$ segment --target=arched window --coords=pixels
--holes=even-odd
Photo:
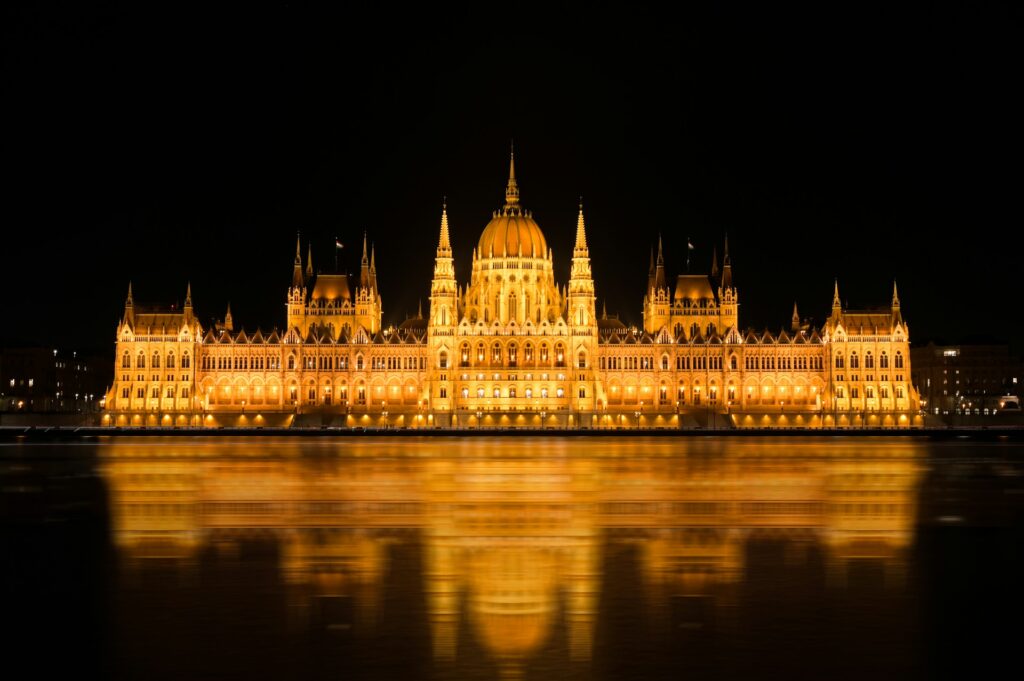
[[[448,356],[446,351],[442,350],[439,355],[439,367],[442,369],[446,369],[448,365]]]
[[[356,360],[356,369],[360,371],[364,370],[364,359],[362,355],[358,353]]]
[[[484,388],[480,386],[477,390],[477,397],[479,398],[483,398],[485,394]]]
[[[525,397],[528,399],[532,398],[532,388],[528,387],[525,390]]]
[[[835,368],[840,369],[844,368],[844,359],[842,354],[837,354],[835,358]]]
[[[140,351],[137,360],[136,364],[137,368],[145,368],[146,365],[144,352]]]
[[[130,368],[130,356],[129,352],[125,351],[123,355],[122,359],[121,368]]]
[[[482,343],[478,343],[477,352],[477,363],[484,363],[485,353],[484,344]]]
[[[152,363],[152,368],[159,368],[160,366],[160,357],[159,353],[155,352],[154,351]]]
[[[500,398],[500,388],[494,386],[493,391],[493,397],[496,399]]]
[[[904,369],[904,359],[901,352],[897,351],[895,357],[895,368],[900,369]]]
[[[730,369],[735,371],[737,368],[738,364],[738,360],[736,355],[732,355],[730,358]]]
[[[581,350],[578,355],[578,368],[586,368],[586,353]]]
[[[509,346],[508,351],[508,364],[511,368],[517,366],[518,353],[518,349],[516,343],[512,342]]]
[[[169,353],[167,357],[166,366],[167,368],[171,369],[175,368],[175,359],[173,353]]]
[[[859,369],[859,359],[857,353],[853,352],[850,357],[850,369]]]
[[[549,360],[548,348],[546,344],[542,344],[540,347],[540,362],[547,363]]]
[[[181,368],[185,369],[190,368],[190,356],[187,352],[182,355]]]
[[[463,343],[460,349],[460,366],[469,366],[469,359],[470,347],[468,343]]]
[[[564,388],[559,386],[556,390],[556,396],[559,398],[563,398],[565,394]]]
[[[660,386],[659,398],[662,403],[667,402],[667,388],[664,384]]]
[[[560,343],[556,345],[555,354],[556,366],[563,367],[565,366],[565,360],[564,347]]]
[[[548,397],[548,389],[544,386],[541,390],[541,398],[543,399],[547,399]]]
[[[874,369],[874,357],[870,351],[865,354],[865,369]]]
[[[517,395],[515,386],[510,386],[508,389],[508,397],[511,398],[516,398]]]
[[[880,368],[885,369],[889,369],[889,359],[887,353],[883,351],[880,357]]]
[[[463,388],[461,392],[463,398],[468,398],[469,396],[469,389],[467,388]]]
[[[296,359],[294,355],[288,355],[287,366],[288,370],[294,370],[296,365]]]
[[[661,368],[663,371],[669,369],[669,360],[668,355],[663,355],[661,359]]]
[[[492,364],[500,364],[502,359],[501,346],[499,342],[495,341],[492,346]]]
[[[524,356],[526,362],[533,362],[533,347],[531,343],[527,343],[524,348]]]

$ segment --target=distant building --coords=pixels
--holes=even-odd
[[[924,409],[930,414],[940,416],[963,415],[993,415],[1007,409],[1019,411],[1019,399],[1021,395],[1021,382],[1024,378],[1021,359],[1013,355],[1006,344],[984,344],[938,345],[930,341],[926,346],[913,348],[911,352],[913,370],[912,379],[921,396]],[[1016,396],[1018,400],[1006,400],[1006,396]]]
[[[42,412],[83,413],[101,410],[105,392],[110,384],[111,359],[78,352],[44,347],[0,348],[0,411],[13,412]]]
[[[779,331],[744,329],[739,324],[739,294],[726,239],[720,266],[715,256],[709,273],[668,276],[661,242],[651,260],[643,302],[643,328],[636,328],[598,311],[582,205],[578,214],[568,284],[555,282],[555,257],[532,213],[522,206],[512,158],[503,208],[494,212],[473,250],[469,282],[457,282],[446,207],[442,211],[428,311],[394,328],[384,328],[375,254],[364,240],[360,275],[315,272],[310,248],[304,264],[298,242],[287,300],[287,326],[279,330],[241,330],[228,310],[223,321],[204,327],[194,313],[190,287],[182,310],[144,309],[134,303],[131,287],[117,331],[116,370],[104,422],[113,425],[281,425],[303,416],[323,424],[382,427],[616,428],[877,426],[904,427],[920,423],[918,398],[910,382],[909,331],[894,283],[890,305],[867,311],[844,310],[835,284],[830,315],[820,328],[805,323],[794,306],[792,319]]]

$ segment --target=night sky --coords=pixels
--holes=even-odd
[[[707,271],[713,246],[728,232],[743,326],[787,327],[794,299],[804,316],[826,317],[836,276],[844,299],[853,308],[888,305],[895,277],[914,341],[990,336],[1019,343],[1024,336],[1024,316],[1019,315],[1020,251],[1010,243],[1022,227],[1022,12],[1018,9],[846,10],[780,12],[770,3],[758,10],[674,18],[646,8],[564,6],[557,12],[531,13],[507,3],[503,16],[466,15],[435,6],[416,15],[390,4],[385,13],[320,16],[284,4],[228,15],[174,3],[147,15],[68,4],[62,7],[3,9],[0,88],[3,341],[111,350],[129,279],[138,304],[181,302],[189,279],[200,318],[221,317],[229,300],[237,326],[282,326],[297,232],[313,242],[316,268],[333,269],[333,239],[343,240],[341,267],[358,273],[362,232],[375,241],[386,323],[399,323],[428,296],[443,195],[447,195],[458,279],[468,280],[470,253],[493,210],[501,207],[513,137],[523,205],[532,210],[554,252],[559,283],[567,282],[578,197],[583,196],[599,304],[639,325],[650,249],[663,234],[670,277],[685,270],[687,235],[695,246],[694,271]]]

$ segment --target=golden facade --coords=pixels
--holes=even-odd
[[[743,330],[738,319],[739,298],[726,239],[721,270],[715,257],[710,274],[682,274],[670,286],[661,243],[651,262],[643,305],[643,328],[631,328],[604,313],[598,316],[582,204],[579,211],[568,285],[560,286],[554,277],[554,255],[533,215],[522,207],[512,158],[503,209],[494,212],[472,253],[470,282],[462,286],[456,280],[446,207],[442,211],[428,314],[384,329],[375,255],[364,239],[360,277],[314,272],[311,248],[303,265],[299,243],[287,299],[287,328],[269,332],[236,330],[229,308],[224,320],[205,329],[193,315],[190,288],[182,311],[136,309],[130,291],[118,331],[115,381],[107,397],[104,423],[111,425],[196,426],[332,425],[353,427],[466,428],[910,427],[921,423],[919,399],[910,382],[909,332],[894,283],[891,304],[883,310],[864,312],[843,309],[835,286],[830,317],[820,328],[802,322],[795,305],[790,327],[779,332]]]

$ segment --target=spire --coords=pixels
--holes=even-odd
[[[604,300],[602,304],[602,314],[601,318],[606,320],[607,318],[607,313],[606,300]]]
[[[301,258],[301,236],[297,231],[296,251],[293,269],[293,276],[292,287],[295,289],[300,289],[303,287],[304,283]]]
[[[834,286],[834,294],[833,298],[832,305],[833,310],[841,310],[841,303],[839,294],[838,283],[838,279],[836,279]]]
[[[587,257],[588,250],[585,232],[585,223],[582,202],[582,197],[580,197],[579,210],[574,251],[574,257]]]
[[[724,252],[722,264],[722,268],[721,283],[722,287],[726,289],[733,288],[731,259],[729,254],[728,235],[725,233],[724,242]]]
[[[418,320],[423,318],[422,305],[422,299],[419,299],[418,309],[417,316]]]
[[[133,301],[132,284],[130,281],[129,284],[127,296],[125,306],[129,308],[133,307]]]
[[[184,305],[185,308],[188,309],[192,307],[191,290],[190,282],[188,282],[186,295]]]
[[[509,177],[506,190],[506,208],[516,207],[519,202],[519,190],[516,182],[514,160],[514,142],[511,147],[510,158],[510,164]]]
[[[446,208],[446,197],[444,197],[443,202],[439,244],[438,249],[439,253],[443,251],[450,252],[451,248],[449,236],[449,230],[447,213]]]
[[[307,278],[311,278],[313,275],[314,269],[313,271],[312,250],[312,246],[311,241],[308,245],[308,250],[306,270],[306,274]]]
[[[893,284],[892,307],[897,310],[900,306],[900,303],[898,295],[897,286],[896,282],[894,279]]]
[[[367,242],[367,235],[364,230],[363,247],[361,262],[360,285],[361,288],[370,288],[370,279]]]
[[[717,251],[717,246],[713,246],[713,252],[710,276],[714,278],[718,276]]]
[[[230,303],[229,301],[228,303],[223,325],[225,329],[229,331],[233,331],[233,320]]]
[[[791,320],[791,327],[794,332],[799,331],[800,327],[800,319],[799,315],[796,301],[794,301],[793,312]]]
[[[665,289],[667,286],[664,263],[662,239],[661,235],[659,232],[658,251],[655,273],[654,285],[656,289]]]

